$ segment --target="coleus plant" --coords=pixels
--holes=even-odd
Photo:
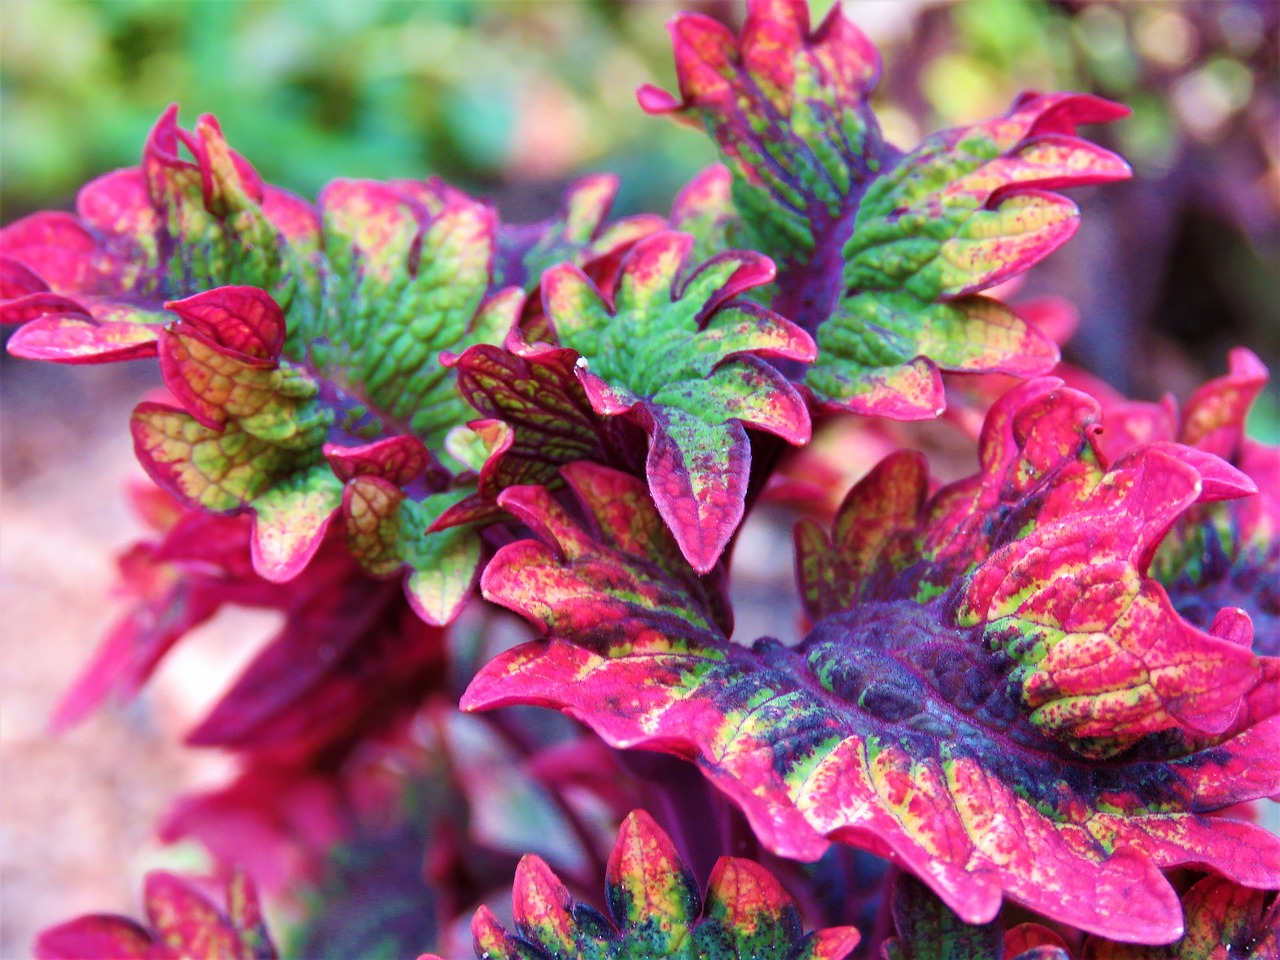
[[[669,213],[608,220],[617,181],[594,175],[569,188],[561,212],[537,224],[504,224],[492,207],[438,181],[333,181],[313,204],[264,182],[207,116],[185,131],[172,107],[157,122],[138,167],[111,173],[82,189],[75,214],[42,212],[0,230],[0,319],[15,324],[11,354],[69,364],[156,358],[165,389],[135,408],[131,436],[152,485],[135,498],[156,533],[121,561],[132,605],[57,711],[58,725],[140,691],[169,648],[228,604],[279,610],[285,624],[188,739],[237,756],[235,781],[177,804],[162,833],[201,838],[230,884],[225,913],[186,882],[160,872],[146,882],[147,928],[124,918],[83,917],[43,933],[41,957],[275,956],[243,864],[297,924],[291,942],[311,953],[358,912],[372,940],[338,950],[467,955],[466,914],[477,957],[1053,958],[1276,957],[1280,839],[1250,821],[1252,803],[1280,794],[1279,453],[1245,437],[1243,421],[1267,371],[1247,350],[1183,407],[1132,403],[1059,362],[1054,337],[990,290],[1044,258],[1074,233],[1080,212],[1058,189],[1128,177],[1126,163],[1075,130],[1124,116],[1125,108],[1086,94],[1022,95],[1004,116],[932,135],[907,152],[885,142],[869,102],[881,69],[877,52],[838,7],[815,29],[801,0],[752,0],[740,35],[700,14],[673,21],[679,97],[645,86],[640,105],[705,127],[724,158],[681,191]],[[743,519],[816,426],[937,418],[949,402],[947,374],[988,374],[976,474],[939,485],[919,451],[892,452],[853,486],[829,523],[825,503],[800,504],[794,568],[805,621],[792,639],[734,639],[730,562]],[[411,890],[360,898],[364,876],[412,878]],[[500,651],[490,637],[516,630],[505,608],[541,634]],[[431,916],[404,943],[390,905]],[[553,707],[589,729],[556,723],[510,706]]]

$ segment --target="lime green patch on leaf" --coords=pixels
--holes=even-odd
[[[574,371],[594,412],[605,417],[625,415],[650,435],[646,470],[653,498],[691,564],[702,573],[711,570],[742,518],[751,461],[746,425],[766,430],[798,445],[808,440],[810,427],[806,404],[785,377],[763,358],[807,361],[813,357],[813,341],[794,324],[758,306],[731,298],[771,280],[773,266],[755,254],[732,252],[720,254],[680,281],[693,238],[685,233],[661,232],[638,242],[621,264],[613,297],[606,297],[581,271],[570,265],[553,268],[543,278],[544,307],[559,344],[578,353]]]
[[[803,936],[797,906],[769,872],[749,860],[722,856],[712,872],[705,898],[669,838],[646,812],[634,811],[623,822],[607,868],[606,891],[607,917],[586,904],[576,903],[564,885],[540,858],[527,855],[517,868],[513,895],[514,933],[506,931],[487,907],[481,907],[471,924],[477,958],[537,960],[570,956],[580,960],[621,960],[633,958],[723,958],[729,960],[839,960],[848,956],[860,938],[852,927],[832,927]]]

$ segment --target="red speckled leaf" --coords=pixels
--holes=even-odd
[[[578,352],[565,348],[532,347],[513,334],[504,349],[486,345],[471,346],[459,357],[446,360],[456,368],[458,388],[471,406],[488,420],[468,428],[485,450],[475,468],[479,471],[478,493],[446,513],[447,523],[493,517],[501,491],[511,486],[534,484],[556,486],[560,465],[586,459],[617,466],[638,467],[634,449],[643,442],[639,429],[621,421],[611,421],[595,413],[577,375]]]
[[[34,949],[39,960],[183,960],[195,957],[216,957],[231,960],[273,960],[277,955],[264,926],[253,886],[245,875],[236,875],[227,888],[228,913],[223,913],[186,881],[166,872],[153,870],[144,881],[144,897],[149,929],[123,917],[102,915],[82,917],[41,932]]]
[[[1166,443],[1142,449],[1109,466],[1094,444],[1097,404],[1053,381],[1037,381],[1013,393],[992,411],[982,437],[982,473],[923,498],[923,472],[911,456],[893,458],[848,497],[833,541],[811,530],[802,537],[801,581],[817,624],[797,648],[762,640],[749,649],[729,642],[687,587],[655,569],[642,546],[611,545],[522,489],[503,495],[545,542],[515,543],[499,551],[482,578],[486,596],[542,625],[549,638],[509,650],[480,672],[462,701],[469,710],[520,702],[556,707],[584,720],[613,746],[657,749],[688,757],[745,812],[763,843],[784,855],[814,860],[832,838],[899,859],[967,923],[989,923],[1004,896],[1087,930],[1166,943],[1181,933],[1178,905],[1160,869],[1190,863],[1209,866],[1253,887],[1280,883],[1280,841],[1258,827],[1205,813],[1280,790],[1280,772],[1271,760],[1280,746],[1280,670],[1239,643],[1249,624],[1233,615],[1224,639],[1180,620],[1146,569],[1158,541],[1180,514],[1205,496],[1194,451]],[[880,501],[891,476],[917,485],[888,505]],[[604,508],[581,493],[592,517],[607,518]],[[866,510],[873,521],[865,533],[850,518]]]
[[[797,525],[795,533],[797,580],[806,612],[812,620],[850,608],[865,584],[881,571],[891,575],[895,567],[886,550],[895,536],[915,523],[922,511],[928,490],[928,469],[923,454],[903,450],[884,459],[856,486],[838,512],[830,536],[815,522],[806,518]]]
[[[179,298],[216,285],[245,283],[268,289],[285,307],[315,284],[312,257],[320,226],[313,208],[293,195],[263,184],[252,167],[228,147],[214,118],[202,115],[192,133],[178,128],[176,105],[163,114],[147,141],[141,167],[109,173],[84,187],[77,198],[77,216],[42,211],[0,230],[0,261],[23,268],[23,283],[5,286],[6,302],[0,303],[0,322],[27,322],[9,341],[9,350],[19,356],[73,363],[111,361],[153,354],[158,330],[169,319],[160,308],[165,300]],[[193,156],[190,162],[179,155],[183,147]]]
[[[646,472],[655,501],[690,563],[701,572],[711,570],[741,519],[751,454],[744,426],[755,426],[799,445],[809,439],[810,424],[804,402],[785,377],[761,358],[812,359],[812,339],[796,326],[763,308],[731,298],[772,279],[770,262],[754,254],[729,252],[709,260],[683,282],[677,282],[694,239],[689,235],[663,231],[639,242],[622,262],[612,303],[578,268],[568,265],[551,269],[543,278],[544,307],[560,343],[579,354],[574,370],[595,413],[605,416],[627,415],[651,436]]]
[[[1247,498],[1203,506],[1180,518],[1154,557],[1153,572],[1168,590],[1175,607],[1194,624],[1208,629],[1222,607],[1240,607],[1253,619],[1255,652],[1280,656],[1280,447],[1265,445],[1246,436],[1245,421],[1251,405],[1267,384],[1268,372],[1255,355],[1243,348],[1231,351],[1229,372],[1197,389],[1180,412],[1170,396],[1159,404],[1116,401],[1104,407],[1103,450],[1118,456],[1142,442],[1175,440],[1229,460],[1257,484],[1257,492]]]
[[[516,933],[508,933],[485,906],[478,911],[472,923],[476,957],[495,959],[573,957],[577,960],[620,960],[624,958],[694,956],[730,960],[842,960],[858,942],[858,933],[851,927],[829,928],[804,936],[795,904],[769,872],[750,861],[725,856],[716,863],[704,902],[694,878],[684,865],[669,838],[645,811],[635,811],[624,820],[608,865],[606,888],[607,918],[586,904],[575,903],[568,891],[539,857],[527,855],[517,868],[513,896]]]
[[[641,105],[651,112],[678,112],[703,122],[732,173],[732,197],[748,247],[770,255],[779,266],[772,307],[815,335],[821,352],[803,382],[829,407],[901,419],[936,417],[946,403],[937,371],[996,371],[1023,376],[1046,373],[1058,360],[1055,345],[998,301],[972,295],[1036,263],[1071,236],[1077,226],[1077,207],[1050,189],[1125,178],[1130,171],[1120,158],[1074,135],[1076,125],[1114,120],[1127,111],[1098,98],[1069,94],[1020,98],[1009,114],[994,120],[932,135],[906,156],[884,142],[868,101],[880,74],[880,56],[837,4],[819,27],[811,30],[804,0],[752,0],[740,38],[703,15],[683,15],[671,24],[681,99],[647,86],[640,91]]]
[[[1277,960],[1280,956],[1280,902],[1275,893],[1246,889],[1220,877],[1206,877],[1190,888],[1182,899],[1186,922],[1186,933],[1174,943],[1161,947],[1153,947],[1105,941],[1092,936],[1085,945],[1084,960]]]

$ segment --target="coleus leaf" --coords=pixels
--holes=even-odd
[[[254,287],[220,288],[168,305],[181,319],[159,333],[160,366],[167,386],[185,410],[154,402],[141,404],[134,413],[133,432],[138,457],[155,481],[187,503],[215,512],[251,511],[254,515],[253,560],[258,573],[275,582],[291,579],[311,560],[334,517],[340,515],[352,553],[373,576],[390,576],[406,568],[406,593],[427,622],[441,625],[452,619],[469,591],[482,556],[474,529],[427,533],[428,526],[467,492],[445,492],[452,476],[416,435],[396,434],[354,448],[325,442],[333,436],[351,436],[337,425],[340,417],[350,420],[351,410],[316,375],[278,356],[287,330],[283,312],[270,296]]]
[[[1115,454],[1151,440],[1175,440],[1230,461],[1257,483],[1258,491],[1248,498],[1200,507],[1180,519],[1153,558],[1153,571],[1168,590],[1175,607],[1192,622],[1206,627],[1222,606],[1241,607],[1255,623],[1255,650],[1270,655],[1280,654],[1280,448],[1251,440],[1244,431],[1249,409],[1268,382],[1268,370],[1252,352],[1239,348],[1230,353],[1228,374],[1208,382],[1195,391],[1180,411],[1171,397],[1158,404],[1118,401],[1104,406],[1103,450]]]
[[[1126,109],[1094,97],[1069,94],[1021,97],[1006,117],[932,135],[906,156],[884,142],[868,101],[881,72],[878,52],[836,5],[817,30],[811,30],[804,0],[753,0],[740,38],[706,15],[686,14],[671,23],[681,97],[650,87],[640,88],[640,104],[650,112],[674,112],[705,124],[733,175],[732,193],[749,246],[772,257],[779,267],[772,307],[815,335],[821,351],[803,381],[828,406],[898,419],[933,418],[946,406],[938,370],[1003,372],[1024,376],[1047,372],[1058,359],[1054,345],[1000,302],[974,294],[1036,263],[1070,237],[1077,225],[1078,210],[1052,188],[1122,179],[1130,173],[1120,158],[1074,135],[1077,124],[1111,121],[1126,114]]]
[[[806,361],[814,357],[812,339],[792,323],[758,306],[731,298],[773,278],[770,262],[752,253],[726,252],[705,263],[684,282],[677,282],[693,241],[690,235],[661,231],[638,242],[622,261],[613,297],[606,297],[579,269],[566,264],[546,272],[542,284],[545,311],[560,345],[576,351],[575,372],[594,411],[602,416],[626,415],[650,435],[646,472],[657,507],[693,568],[704,573],[713,567],[742,517],[750,464],[747,425],[773,433],[796,445],[807,441],[811,430],[805,402],[783,376],[764,357]]]
[[[189,745],[226,747],[270,756],[279,761],[298,762],[314,756],[342,756],[369,735],[415,708],[427,691],[444,682],[444,635],[440,629],[424,623],[404,600],[398,585],[364,576],[336,537],[328,540],[310,566],[292,582],[280,605],[286,614],[285,625],[256,656],[209,713],[186,737]]]
[[[895,884],[892,900],[892,911],[897,934],[883,945],[884,960],[1005,960],[1072,960],[1060,937],[1039,924],[1022,924],[1008,931],[997,921],[979,925],[965,924],[921,883],[912,877],[903,875]]]
[[[1260,828],[1204,813],[1280,790],[1280,772],[1271,760],[1280,744],[1280,686],[1274,661],[1256,658],[1240,640],[1249,624],[1232,612],[1209,633],[1181,621],[1145,568],[1168,526],[1198,499],[1248,490],[1248,481],[1221,462],[1169,443],[1145,447],[1108,466],[1094,444],[1097,404],[1053,381],[1036,381],[1010,395],[991,412],[982,441],[983,472],[926,498],[924,470],[911,454],[892,457],[853,491],[837,521],[835,544],[820,531],[802,527],[798,562],[802,591],[817,625],[796,649],[763,639],[749,649],[730,642],[683,580],[667,575],[608,518],[618,498],[640,513],[648,505],[617,476],[597,467],[576,466],[572,482],[600,535],[572,522],[542,493],[514,487],[502,499],[542,539],[500,549],[481,580],[485,595],[543,627],[549,638],[512,649],[482,669],[463,698],[467,710],[524,702],[558,708],[584,721],[614,746],[657,749],[687,757],[744,810],[761,842],[782,855],[816,860],[832,838],[899,859],[968,923],[989,923],[1005,896],[1086,930],[1167,943],[1182,933],[1177,901],[1159,870],[1187,862],[1208,866],[1252,887],[1280,882],[1280,841]],[[1123,897],[1124,918],[1109,908]]]
[[[726,166],[716,164],[700,172],[681,190],[673,202],[670,223],[673,229],[693,235],[695,240],[690,259],[696,263],[704,262],[726,248],[746,246],[745,241],[737,243],[740,224],[732,200],[732,174]]]
[[[137,542],[120,557],[121,588],[131,600],[131,607],[111,628],[91,661],[65,695],[53,715],[52,726],[59,730],[78,722],[110,698],[127,701],[135,697],[166,653],[185,635],[212,617],[223,605],[268,606],[278,603],[286,588],[264,581],[253,572],[249,548],[249,517],[218,517],[194,511],[181,511],[159,540]]]
[[[560,466],[580,460],[589,460],[638,472],[644,467],[636,453],[645,446],[641,428],[624,420],[602,417],[594,411],[578,373],[579,354],[573,349],[528,344],[514,333],[502,348],[486,345],[471,346],[460,357],[448,356],[443,361],[456,369],[458,390],[483,418],[455,431],[450,438],[455,458],[462,460],[470,455],[478,475],[477,491],[447,511],[438,525],[489,519],[501,513],[497,497],[507,487],[521,485],[557,486]],[[474,448],[474,454],[466,454],[457,447],[465,444]]]
[[[86,915],[43,931],[37,938],[34,951],[39,960],[182,960],[192,957],[218,957],[233,960],[272,960],[278,955],[266,930],[253,884],[245,874],[234,875],[227,885],[225,914],[187,882],[165,871],[152,871],[144,880],[144,903],[148,926],[143,926],[127,918],[113,915]]]
[[[324,452],[336,476],[344,482],[341,511],[345,519],[347,547],[363,568],[375,576],[390,576],[404,569],[405,594],[418,615],[428,623],[442,625],[453,621],[470,591],[480,566],[482,545],[474,529],[464,527],[429,533],[438,518],[468,495],[466,490],[437,492],[418,499],[406,493],[404,488],[426,483],[428,489],[443,487],[448,475],[420,441],[409,436],[394,436],[355,449],[326,444]]]
[[[624,820],[608,865],[605,899],[610,916],[605,917],[588,905],[574,902],[568,891],[538,856],[526,856],[517,868],[513,897],[515,933],[506,931],[486,906],[477,911],[472,925],[476,957],[512,960],[571,956],[583,960],[611,958],[675,958],[718,957],[760,960],[838,960],[847,956],[859,940],[852,927],[833,927],[803,935],[796,905],[770,873],[751,861],[723,856],[713,870],[704,899],[693,876],[681,860],[670,839],[645,811],[635,811]]]
[[[1161,947],[1154,947],[1104,941],[1093,936],[1085,943],[1084,960],[1277,960],[1280,956],[1280,901],[1273,892],[1245,889],[1221,877],[1205,877],[1191,887],[1182,898],[1187,931],[1177,942]]]
[[[500,342],[518,315],[524,299],[517,289],[491,290],[497,247],[497,221],[492,209],[434,181],[387,183],[339,180],[327,185],[319,197],[326,271],[322,309],[291,324],[286,356],[308,365],[345,397],[353,423],[349,431],[368,440],[387,433],[407,433],[439,451],[446,433],[471,415],[453,387],[451,373],[436,362],[441,350],[460,350],[475,342]]]
[[[147,141],[141,166],[109,173],[84,187],[77,198],[77,216],[58,212],[39,212],[0,229],[0,322],[24,322],[7,345],[14,355],[71,363],[102,362],[155,354],[157,333],[169,319],[161,305],[216,285],[246,284],[267,289],[284,307],[306,311],[313,295],[316,266],[310,261],[319,237],[319,221],[312,207],[292,194],[263,183],[251,166],[228,146],[214,117],[202,115],[191,133],[177,126],[177,106],[171,106],[160,118]],[[194,163],[179,156],[183,146],[191,153]]]
[[[246,162],[228,148],[213,120],[203,117],[195,135],[180,130],[170,109],[152,134],[142,167],[87,187],[80,206],[88,227],[65,215],[43,214],[9,228],[5,242],[15,257],[3,269],[13,319],[31,319],[35,303],[53,304],[36,269],[65,277],[66,290],[106,291],[146,306],[145,326],[113,327],[107,314],[88,340],[79,319],[71,327],[28,324],[12,343],[23,349],[25,331],[48,340],[45,358],[107,360],[158,352],[167,387],[181,405],[145,403],[135,413],[132,430],[141,461],[158,483],[193,505],[221,514],[249,509],[255,517],[254,561],[267,579],[287,580],[304,567],[338,514],[369,571],[388,576],[403,567],[410,596],[431,623],[448,622],[469,590],[481,557],[474,530],[429,535],[425,528],[467,491],[433,499],[457,483],[441,462],[446,434],[473,416],[438,357],[445,350],[501,340],[522,311],[521,291],[492,287],[498,244],[493,210],[437,182],[335,181],[322,192],[317,208],[263,185]],[[381,441],[425,444],[433,451],[423,472],[394,481],[389,477],[359,480],[352,492],[326,462],[326,441],[339,447]],[[575,234],[600,232],[585,207],[576,212]],[[96,227],[106,210],[126,225],[116,232]],[[49,234],[48,224],[85,235],[75,243]],[[216,288],[168,302],[165,296],[211,286]],[[178,159],[179,142],[193,151],[195,164]]]

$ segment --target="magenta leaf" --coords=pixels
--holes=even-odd
[[[683,282],[676,282],[693,241],[690,235],[662,231],[638,242],[622,262],[613,298],[608,298],[572,264],[551,269],[542,279],[545,310],[560,344],[577,352],[575,371],[593,410],[602,417],[625,415],[650,435],[646,470],[654,500],[690,563],[700,572],[711,570],[742,518],[750,464],[747,425],[771,432],[796,445],[808,441],[811,426],[804,402],[784,376],[762,358],[811,360],[814,346],[806,333],[776,314],[732,297],[772,279],[772,265],[755,254],[728,252],[709,260]]]
[[[441,631],[420,621],[396,584],[363,576],[337,538],[328,539],[307,569],[283,588],[273,607],[285,612],[285,624],[231,686],[210,713],[187,737],[187,743],[200,746],[220,746],[261,753],[292,762],[323,754],[339,754],[416,705],[427,691],[443,682],[444,639]]]
[[[233,603],[249,606],[271,606],[287,588],[263,580],[254,574],[250,554],[250,522],[248,516],[220,517],[194,511],[181,512],[160,540],[139,542],[119,559],[122,586],[133,605],[110,630],[99,649],[55,711],[52,725],[61,729],[79,721],[109,699],[130,700],[139,692],[163,656],[186,634],[215,614],[224,604]]]
[[[442,631],[423,623],[397,583],[372,578],[359,568],[336,530],[330,532],[307,567],[288,583],[274,583],[259,575],[251,560],[251,520],[246,516],[220,517],[185,509],[157,541],[138,544],[122,560],[125,582],[134,602],[65,697],[54,717],[55,726],[72,725],[109,699],[131,700],[175,643],[229,604],[281,612],[285,623],[189,737],[190,742],[268,755],[277,761],[302,762],[318,756],[338,757],[371,731],[381,729],[443,681],[444,639]]]
[[[635,811],[623,822],[608,867],[606,887],[607,918],[585,903],[575,903],[566,887],[538,856],[525,856],[517,869],[512,899],[516,933],[507,932],[487,907],[480,907],[472,923],[476,957],[503,960],[545,960],[556,957],[573,957],[579,960],[620,960],[632,957],[710,957],[746,960],[842,960],[858,942],[858,933],[852,927],[832,927],[804,935],[796,905],[770,873],[752,861],[723,856],[713,870],[704,899],[693,876],[681,860],[670,839],[644,811]]]
[[[628,533],[649,503],[630,493],[624,515],[611,507],[626,485],[603,469],[577,465],[571,480],[592,521],[584,528],[539,490],[509,489],[502,499],[540,537],[500,549],[482,579],[485,596],[526,616],[549,636],[504,653],[480,672],[462,700],[468,710],[521,702],[558,708],[586,722],[613,746],[660,750],[691,758],[746,814],[762,843],[782,855],[815,860],[833,839],[897,858],[967,923],[988,923],[1005,897],[1089,931],[1166,943],[1182,933],[1177,900],[1160,869],[1188,863],[1209,867],[1252,887],[1280,883],[1280,840],[1258,827],[1205,813],[1279,791],[1280,669],[1248,650],[1249,621],[1230,613],[1214,631],[1201,631],[1180,618],[1146,568],[1168,528],[1197,501],[1248,487],[1241,474],[1188,448],[1166,443],[1140,448],[1109,465],[1095,446],[1097,403],[1052,381],[1035,381],[1005,398],[989,415],[982,439],[982,472],[927,497],[924,470],[911,454],[892,458],[853,491],[837,519],[835,539],[802,527],[799,567],[802,590],[817,625],[795,649],[764,639],[749,648],[730,643],[703,599]]]
[[[1275,960],[1280,957],[1280,902],[1275,893],[1246,889],[1221,877],[1206,877],[1192,886],[1182,898],[1186,922],[1186,933],[1174,943],[1161,947],[1110,942],[1092,936],[1085,945],[1084,960]]]
[[[678,194],[673,204],[670,220],[673,229],[693,235],[695,240],[691,255],[692,262],[704,262],[722,250],[748,244],[737,236],[739,224],[731,195],[733,179],[730,170],[722,165],[715,165],[700,172]]]
[[[165,871],[152,871],[144,880],[144,898],[148,927],[119,916],[90,914],[43,931],[36,940],[35,952],[39,960],[181,960],[192,957],[217,957],[232,960],[272,960],[278,955],[266,931],[253,884],[244,874],[236,874],[227,885],[225,913],[187,882]]]
[[[1249,439],[1244,426],[1250,407],[1267,384],[1268,370],[1251,351],[1239,349],[1231,351],[1229,373],[1198,388],[1180,412],[1170,397],[1160,404],[1125,402],[1110,404],[1104,410],[1103,448],[1113,455],[1150,440],[1176,440],[1236,465],[1257,484],[1257,492],[1246,498],[1201,506],[1181,517],[1154,557],[1153,573],[1166,587],[1176,608],[1193,623],[1208,628],[1222,607],[1240,607],[1253,619],[1255,652],[1280,656],[1280,448]]]
[[[1120,179],[1130,174],[1122,159],[1074,135],[1077,124],[1104,122],[1126,115],[1125,109],[1094,97],[1068,94],[1022,97],[1005,117],[932,135],[907,155],[884,143],[869,100],[880,74],[880,55],[837,5],[814,31],[803,0],[753,0],[740,38],[709,17],[689,13],[672,22],[680,100],[650,86],[640,89],[640,103],[649,112],[679,112],[703,122],[732,173],[732,195],[749,248],[764,252],[779,265],[772,307],[816,336],[820,355],[803,380],[825,406],[900,419],[935,417],[946,404],[938,371],[996,371],[1023,376],[1046,373],[1058,359],[1056,347],[1002,303],[975,293],[1024,270],[1066,241],[1078,225],[1077,207],[1050,189]]]

